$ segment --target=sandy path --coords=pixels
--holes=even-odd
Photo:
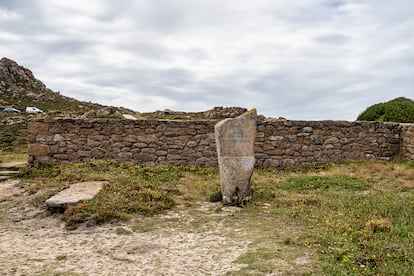
[[[149,229],[140,229],[141,225],[146,225],[146,218],[140,218],[125,224],[115,224],[88,227],[84,226],[72,231],[66,230],[62,222],[55,216],[46,216],[44,210],[34,207],[30,204],[31,196],[25,194],[23,189],[16,187],[17,180],[0,183],[0,275],[55,275],[59,272],[65,275],[222,275],[229,271],[239,270],[241,266],[232,262],[247,250],[249,241],[237,241],[231,238],[231,231],[244,231],[239,229],[229,229],[219,220],[204,221],[195,230],[191,223],[187,230],[185,222],[193,219],[201,214],[215,216],[206,206],[201,206],[197,211],[190,214],[184,210],[171,212],[157,217],[153,219]],[[229,212],[224,212],[221,216],[230,214],[235,210],[229,209]]]

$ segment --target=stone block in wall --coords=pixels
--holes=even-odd
[[[122,135],[118,135],[114,134],[116,135],[111,135],[109,139],[110,142],[113,143],[119,143],[123,141],[123,137]]]
[[[36,138],[35,141],[38,142],[52,142],[53,140],[53,136],[52,136],[48,134],[39,134],[35,136],[37,137]]]
[[[155,142],[159,139],[158,138],[156,135],[152,134],[147,134],[149,135],[143,135],[137,136],[138,143],[139,142],[144,143],[148,143]]]
[[[177,154],[176,155],[172,154],[168,154],[166,158],[168,159],[166,160],[178,160],[182,159],[182,156]]]
[[[285,141],[291,143],[293,143],[297,141],[297,136],[295,135],[289,135],[285,136]]]
[[[162,123],[163,124],[158,125],[156,128],[156,132],[163,132],[167,130],[167,126],[166,125]]]
[[[131,160],[133,156],[133,154],[129,152],[122,152],[118,153],[118,158],[119,158],[124,161],[131,161]]]
[[[274,167],[276,168],[281,166],[281,162],[280,160],[270,159],[266,159],[263,163],[263,167],[265,168]]]
[[[155,152],[157,156],[165,156],[169,153],[167,152],[169,151],[159,150]]]
[[[60,142],[65,140],[65,138],[60,134],[55,134],[52,139],[53,142]]]
[[[104,158],[105,154],[106,154],[106,150],[102,148],[98,148],[100,147],[96,148],[93,148],[90,153],[91,157],[96,158],[94,159],[99,159]]]
[[[80,150],[76,153],[81,157],[90,157],[91,155],[91,151]]]
[[[139,142],[140,143],[135,143],[134,142],[133,147],[140,148],[144,148],[148,147],[148,144],[147,143]]]
[[[310,137],[312,142],[317,145],[322,145],[324,143],[324,139],[322,135],[311,135],[311,137]]]
[[[270,141],[274,141],[281,142],[285,139],[284,138],[283,136],[270,136],[269,139]]]
[[[53,162],[53,159],[49,156],[30,156],[29,160],[31,164],[32,163],[36,163],[34,162],[43,163],[49,163]]]
[[[53,157],[54,159],[63,161],[64,160],[69,160],[70,156],[66,154],[54,154]]]
[[[43,135],[48,133],[49,127],[48,123],[41,121],[37,122],[31,121],[29,121],[28,126],[28,132],[33,135],[43,134]]]
[[[49,150],[49,146],[42,144],[32,144],[28,145],[28,155],[31,156],[46,156],[48,155],[50,151]]]
[[[341,143],[340,142],[340,140],[336,137],[332,137],[327,139],[324,141],[324,144],[327,144],[325,145],[329,144],[333,145]]]
[[[149,153],[137,153],[139,154],[134,154],[133,157],[132,157],[135,162],[142,162],[146,163],[147,162],[153,162],[157,161],[157,155]]]

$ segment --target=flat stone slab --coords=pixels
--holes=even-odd
[[[138,119],[134,116],[129,114],[122,114],[122,116],[126,119],[132,120],[136,120]]]
[[[99,192],[107,182],[105,181],[94,181],[90,182],[82,182],[73,184],[68,188],[62,191],[57,194],[46,200],[47,205],[52,208],[65,208],[70,205],[78,203],[82,201],[89,200],[93,199]]]
[[[24,162],[13,162],[11,163],[0,163],[0,169],[9,170],[19,170],[24,168],[28,166],[28,163]]]
[[[0,175],[3,176],[9,176],[16,175],[20,173],[19,171],[0,171]]]

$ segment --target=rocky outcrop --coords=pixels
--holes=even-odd
[[[235,107],[215,107],[212,109],[204,112],[204,116],[207,118],[214,119],[219,119],[234,118],[241,115],[246,112],[247,112],[247,108]]]
[[[32,72],[28,69],[24,67],[19,65],[14,61],[10,59],[6,58],[2,58],[0,61],[0,87],[4,88],[8,88],[16,86],[23,85],[30,89],[45,91],[47,90],[46,86],[39,80],[35,78]]]
[[[56,101],[52,90],[48,89],[44,83],[35,78],[31,70],[19,65],[13,60],[6,58],[2,58],[0,61],[0,92],[2,103],[0,104],[5,105],[16,106],[22,109],[25,106],[20,106],[19,103],[22,97],[32,99],[33,102],[47,102],[52,103]]]
[[[61,95],[59,92],[55,92],[45,86],[46,85],[35,77],[32,71],[18,64],[13,60],[6,58],[2,58],[0,61],[0,107],[7,107],[11,106],[23,110],[28,106],[35,106],[46,112],[50,111],[67,113],[68,111],[78,113],[83,113],[87,110],[101,108],[102,106],[86,102],[79,101],[75,99]]]
[[[235,118],[222,120],[215,125],[215,136],[217,148],[218,160],[222,194],[224,203],[228,204],[243,205],[251,199],[251,184],[250,182],[255,163],[254,148],[256,133],[256,126],[257,114],[255,108]]]

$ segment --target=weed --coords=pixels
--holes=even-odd
[[[57,257],[56,255],[56,260],[61,261],[67,260],[67,256],[65,255],[58,255]]]
[[[222,200],[222,192],[220,191],[214,191],[214,192],[210,194],[209,199],[210,202],[218,202]]]
[[[373,233],[380,232],[389,232],[391,229],[391,223],[386,219],[374,219],[376,220],[371,220],[366,223],[365,228],[367,230]]]
[[[118,235],[132,235],[133,233],[134,232],[130,230],[123,227],[118,227],[117,229],[116,227],[115,233]]]

